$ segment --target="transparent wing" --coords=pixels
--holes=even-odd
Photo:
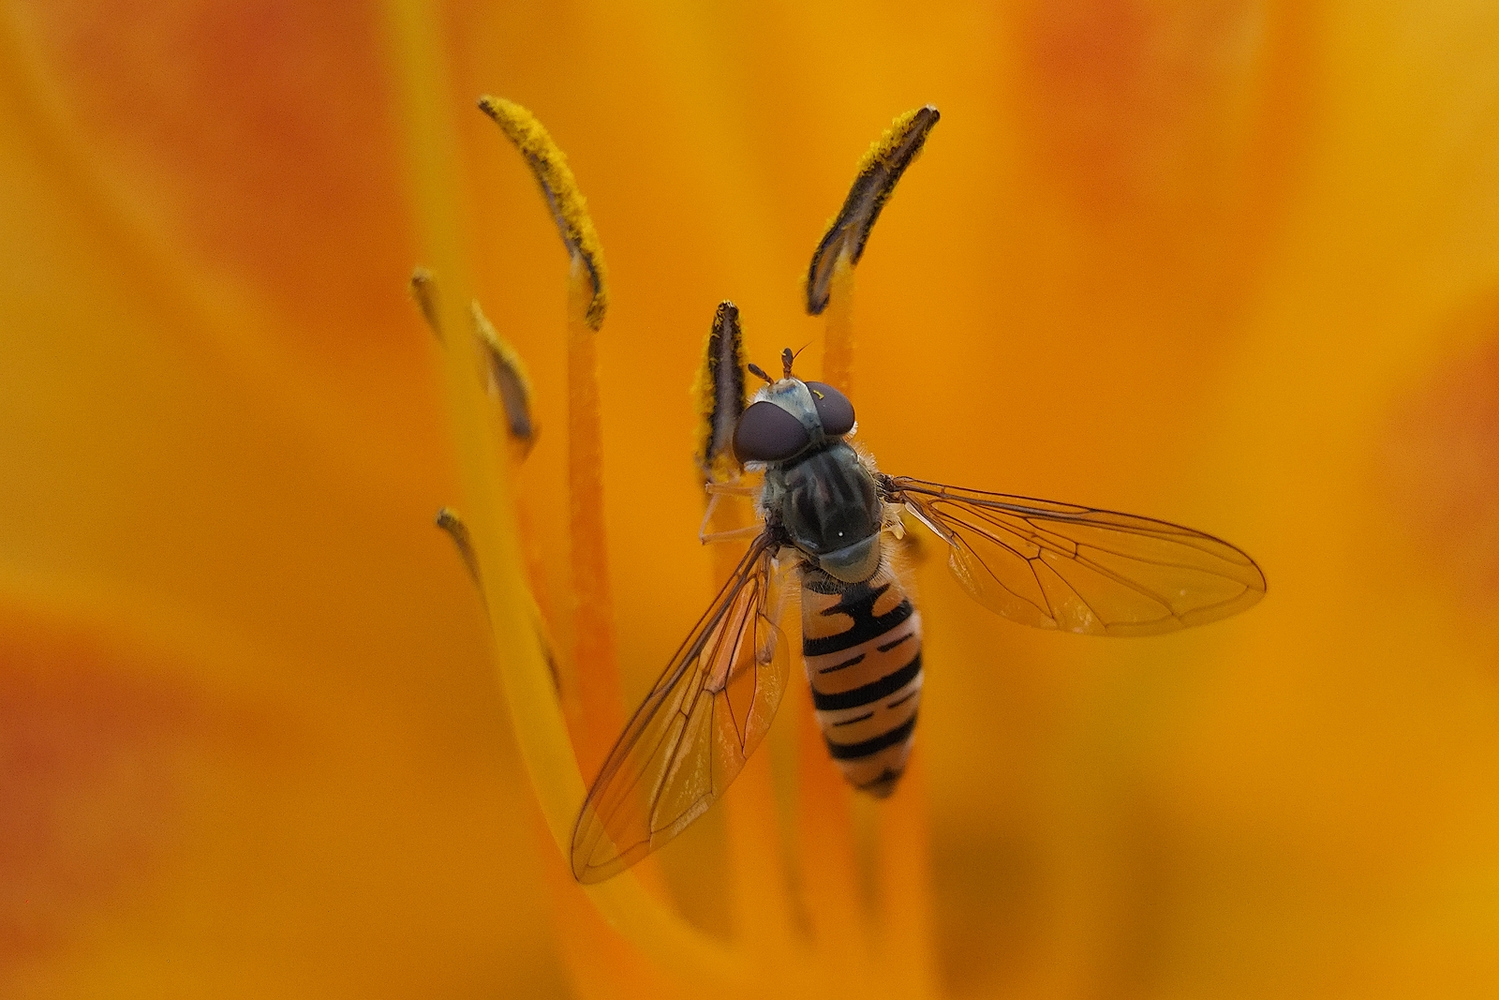
[[[571,863],[577,880],[591,884],[609,878],[675,837],[722,795],[767,731],[784,691],[789,670],[785,638],[778,625],[785,572],[775,564],[776,543],[768,533],[758,536],[732,575],[685,640],[617,741],[589,792],[574,828]]]
[[[1023,624],[1080,633],[1125,636],[1156,634],[1226,618],[1256,603],[1267,589],[1263,573],[1247,554],[1220,539],[1182,526],[1143,517],[1035,499],[969,490],[901,477],[881,477],[888,502],[902,504],[950,545],[948,567],[974,598],[988,608]]]

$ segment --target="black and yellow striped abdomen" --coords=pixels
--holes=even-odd
[[[803,658],[813,696],[815,713],[831,755],[853,786],[881,798],[889,795],[903,771],[911,750],[922,682],[921,619],[886,560],[870,580],[850,585],[804,563],[802,586]]]

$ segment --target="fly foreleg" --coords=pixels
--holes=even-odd
[[[729,541],[753,537],[759,534],[763,529],[762,525],[758,524],[718,531],[709,531],[712,519],[722,498],[726,496],[751,497],[757,492],[755,487],[740,484],[736,482],[719,483],[710,481],[704,485],[709,498],[699,532],[700,542],[704,544]]]
[[[759,488],[755,486],[741,484],[735,481],[725,482],[716,482],[710,481],[705,484],[705,491],[715,499],[720,496],[736,496],[751,497],[755,495]],[[710,511],[713,504],[710,502]]]

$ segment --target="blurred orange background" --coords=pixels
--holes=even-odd
[[[431,516],[466,490],[444,357],[404,290],[413,265],[432,262],[428,136],[445,135],[463,278],[531,369],[541,439],[519,472],[495,456],[502,495],[517,497],[559,643],[567,645],[565,254],[524,164],[472,102],[486,91],[526,104],[570,155],[611,266],[611,314],[598,338],[608,553],[621,687],[636,700],[711,596],[714,558],[701,548],[691,385],[716,302],[736,300],[757,362],[810,342],[798,370],[819,372],[822,325],[801,313],[800,277],[866,146],[897,113],[931,101],[944,117],[883,215],[858,273],[856,401],[861,437],[887,471],[1148,514],[1223,535],[1260,561],[1270,595],[1242,617],[1180,635],[1117,642],[1031,632],[985,614],[930,557],[914,573],[928,633],[918,781],[892,800],[928,847],[898,862],[928,912],[917,940],[869,935],[847,964],[877,968],[891,949],[927,956],[919,991],[947,997],[1492,996],[1499,984],[1499,8],[1483,3],[1026,2],[952,5],[919,16],[897,4],[633,4],[10,3],[0,31],[0,994],[21,997],[404,997],[701,995],[710,985],[570,881],[496,669],[512,655]],[[757,939],[724,901],[725,820],[716,809],[645,874],[662,913],[760,971],[726,992],[810,992],[825,948]],[[767,753],[795,762],[795,723],[783,719]],[[872,975],[854,993],[913,995]],[[874,813],[853,803],[849,830],[864,838]]]

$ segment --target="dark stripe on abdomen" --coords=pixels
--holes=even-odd
[[[878,652],[886,652],[907,641],[914,637],[915,633],[908,633],[890,642],[878,645],[876,648]]]
[[[919,649],[916,656],[905,666],[875,681],[853,689],[833,694],[825,694],[813,688],[814,708],[823,711],[834,711],[860,707],[888,696],[902,689],[914,679],[922,669],[921,655]]]
[[[819,668],[818,673],[825,674],[834,672],[860,664],[865,658],[865,654],[861,653],[848,659],[831,666]]]
[[[856,760],[871,756],[905,741],[914,729],[917,715],[913,714],[906,722],[883,734],[855,744],[839,744],[830,740],[826,741],[831,756],[836,760],[843,761]]]
[[[914,609],[907,598],[889,612],[879,615],[873,614],[873,606],[889,587],[888,583],[877,588],[862,583],[852,585],[837,604],[822,610],[823,615],[843,614],[853,618],[848,629],[835,635],[818,638],[803,638],[803,656],[818,656],[844,651],[887,633],[910,617]]]

